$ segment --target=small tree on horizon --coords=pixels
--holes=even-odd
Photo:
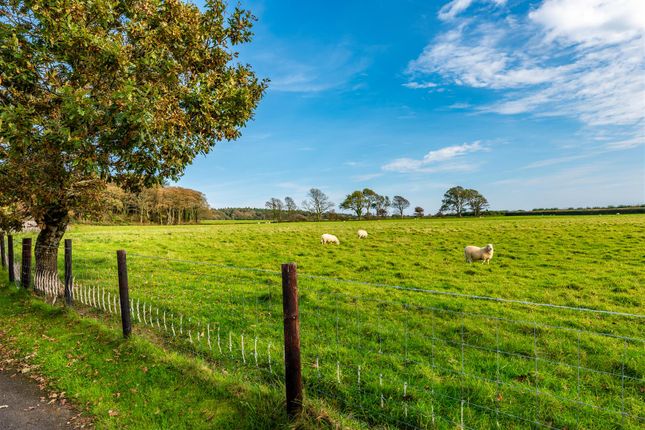
[[[394,208],[399,211],[400,216],[403,217],[403,214],[404,210],[410,206],[410,202],[402,196],[397,195],[393,197],[391,205]]]
[[[315,215],[317,221],[321,220],[323,214],[329,210],[334,207],[334,203],[330,201],[327,195],[319,189],[315,188],[311,188],[307,194],[308,200],[303,201],[302,205],[305,210],[309,211]]]
[[[390,198],[387,196],[377,195],[374,202],[374,207],[376,214],[376,216],[381,217],[387,217],[388,213],[388,209],[391,205]]]
[[[440,213],[451,212],[455,212],[460,218],[464,211],[465,207],[467,203],[467,199],[469,194],[467,190],[460,186],[455,186],[446,191],[443,197],[442,204],[440,209]]]
[[[357,190],[349,194],[348,194],[343,202],[338,206],[342,209],[346,210],[350,210],[354,212],[359,220],[360,220],[364,210],[368,204],[368,201],[363,192],[364,191]]]
[[[424,217],[424,208],[418,206],[414,208],[415,216],[420,218]]]
[[[272,214],[272,218],[276,221],[280,222],[281,220],[282,212],[284,207],[283,202],[279,199],[275,198],[271,198],[270,200],[265,203],[265,207],[270,210]]]
[[[293,215],[293,214],[298,208],[295,202],[291,197],[287,196],[284,200],[285,206],[287,213],[287,217],[290,221]]]
[[[466,191],[468,191],[467,203],[470,208],[473,212],[475,216],[479,216],[483,210],[490,206],[486,198],[480,193],[477,190],[471,189]]]
[[[375,208],[377,201],[380,196],[373,190],[368,188],[363,188],[362,192],[364,203],[365,214],[367,218],[371,215],[370,208]]]

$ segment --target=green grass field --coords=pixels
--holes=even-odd
[[[641,428],[645,418],[643,321],[640,317],[500,302],[440,294],[456,293],[642,315],[645,280],[645,216],[603,216],[409,220],[330,223],[241,224],[223,223],[193,226],[72,227],[65,237],[74,239],[74,267],[78,300],[92,288],[92,303],[105,292],[112,302],[117,288],[115,249],[126,249],[137,334],[154,337],[166,346],[195,354],[217,366],[245,372],[248,385],[279,387],[282,369],[280,263],[293,261],[298,263],[303,367],[307,398],[319,403],[319,410],[339,411],[346,421],[340,425],[424,428]],[[463,246],[494,243],[496,253],[490,265],[464,263]],[[341,246],[319,244],[322,232],[338,235]],[[357,228],[365,228],[371,236],[363,241],[355,237]]]

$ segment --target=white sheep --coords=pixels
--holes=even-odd
[[[367,238],[368,236],[368,234],[366,230],[360,229],[357,232],[358,236],[360,239]]]
[[[321,237],[321,244],[334,243],[338,245],[340,244],[340,242],[338,238],[334,235],[330,234],[323,234]]]
[[[482,248],[475,246],[465,246],[464,253],[466,262],[471,263],[478,260],[482,260],[482,263],[489,263],[493,256],[493,244],[488,244],[487,246]]]

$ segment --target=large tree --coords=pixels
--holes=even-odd
[[[301,205],[308,211],[314,214],[317,221],[321,220],[323,214],[329,210],[334,207],[334,203],[330,201],[329,197],[321,190],[316,188],[313,188],[308,191],[307,198]]]
[[[369,206],[369,202],[365,195],[363,191],[357,190],[349,194],[348,194],[343,202],[339,205],[341,209],[353,211],[356,215],[359,220],[360,220],[364,210]]]
[[[395,195],[397,196],[394,196],[391,203],[392,207],[399,211],[400,216],[403,217],[403,214],[404,210],[410,206],[410,202],[408,200],[401,196]]]
[[[469,195],[469,191],[460,186],[455,186],[446,191],[443,197],[442,204],[440,211],[441,213],[448,212],[455,212],[460,218],[464,211],[467,201]]]
[[[0,193],[24,205],[41,227],[36,250],[36,269],[56,271],[58,246],[72,213],[81,213],[91,209],[107,183],[114,183],[130,191],[177,179],[196,155],[208,153],[217,141],[238,139],[242,127],[250,120],[266,88],[266,82],[258,79],[249,65],[238,64],[236,46],[251,41],[252,13],[238,7],[229,9],[222,0],[207,0],[203,11],[193,4],[180,0],[70,0],[36,1],[1,0],[0,9]]]

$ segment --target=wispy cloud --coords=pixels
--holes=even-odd
[[[371,173],[353,176],[352,179],[356,182],[363,182],[367,181],[383,176],[383,172],[379,172],[377,173]]]
[[[458,159],[470,153],[486,150],[486,147],[478,141],[471,143],[465,143],[461,145],[450,146],[428,152],[422,159],[404,158],[399,158],[382,166],[383,171],[388,171],[404,173],[416,172],[427,173],[431,173],[445,171],[465,171],[475,169],[475,164],[471,163],[466,163]]]
[[[441,20],[448,21],[454,19],[458,15],[468,9],[472,4],[478,2],[473,0],[451,0],[440,9],[438,16]],[[506,4],[507,0],[479,0],[479,3],[491,3],[497,6],[502,6]]]
[[[411,81],[413,82],[408,82],[403,84],[404,87],[412,89],[424,89],[433,88],[438,86],[438,84],[431,82],[417,82]]]
[[[455,103],[449,106],[447,106],[451,109],[467,109],[472,107],[473,106],[469,103],[464,103],[458,102],[460,103]]]
[[[510,15],[485,18],[484,14],[460,17],[475,1],[455,0],[446,4],[438,14],[441,19],[452,20],[453,28],[435,38],[417,58],[409,63],[408,72],[414,80],[431,77],[434,81],[446,84],[496,90],[501,96],[499,100],[477,109],[507,115],[527,113],[543,116],[564,116],[576,118],[589,127],[598,129],[617,126],[631,130],[631,136],[643,136],[642,131],[645,126],[645,57],[642,50],[645,45],[645,3],[640,0],[546,0],[525,15]],[[628,139],[623,146],[628,147],[637,144]]]
[[[364,85],[359,79],[361,74],[371,64],[374,47],[360,46],[347,41],[341,40],[334,44],[321,44],[320,42],[308,40],[286,41],[271,35],[267,29],[261,44],[256,44],[244,53],[244,58],[250,60],[260,75],[270,77],[269,91],[296,93],[319,93],[333,89],[346,88],[358,89]]]

